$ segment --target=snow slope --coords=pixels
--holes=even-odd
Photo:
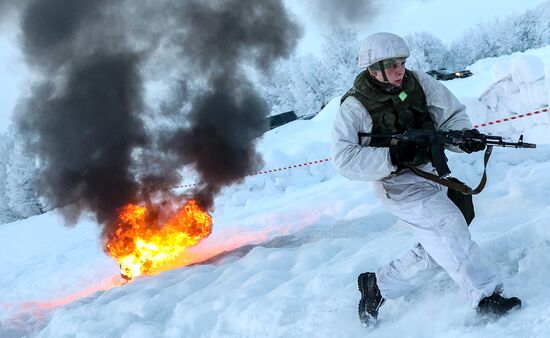
[[[524,308],[497,322],[482,323],[476,318],[459,289],[445,274],[441,274],[428,285],[401,299],[387,302],[380,311],[380,326],[368,333],[358,322],[356,277],[361,272],[370,271],[397,257],[415,242],[407,228],[388,213],[374,197],[369,183],[349,181],[337,175],[329,162],[247,178],[242,184],[226,188],[216,201],[214,233],[190,252],[187,262],[197,262],[215,256],[206,262],[139,279],[121,287],[116,264],[102,253],[96,225],[87,218],[69,230],[55,212],[0,226],[0,337],[38,336],[45,337],[354,337],[366,335],[373,337],[401,336],[406,337],[550,337],[550,232],[549,181],[550,163],[549,113],[542,114],[509,122],[510,128],[503,124],[479,129],[483,132],[516,136],[525,132],[527,142],[537,141],[538,149],[495,149],[488,168],[489,180],[485,191],[475,198],[477,217],[471,227],[473,237],[500,268],[505,284],[505,293],[522,297]],[[309,121],[297,121],[266,133],[258,148],[264,156],[267,169],[327,158],[332,118],[336,112],[339,98],[335,98],[317,117]],[[474,77],[445,83],[466,103],[474,124],[490,120],[490,113],[477,99],[494,80],[491,71],[500,58],[481,61],[472,66]],[[453,175],[475,185],[482,172],[482,154],[449,154]],[[548,48],[530,52],[539,55],[548,71],[550,66]]]

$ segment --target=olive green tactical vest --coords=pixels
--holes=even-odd
[[[372,118],[373,123],[372,134],[392,134],[405,132],[405,130],[416,129],[434,130],[435,126],[428,112],[426,100],[424,92],[417,79],[411,71],[406,70],[402,86],[402,90],[394,94],[388,93],[374,83],[371,79],[366,70],[358,74],[353,87],[341,98],[341,104],[349,95],[357,98],[366,109]],[[375,147],[385,147],[389,146],[389,139],[381,138],[373,138],[369,145]]]

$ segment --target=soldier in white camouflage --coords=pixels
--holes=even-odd
[[[473,133],[479,133],[472,126],[462,103],[444,86],[427,74],[406,69],[405,64],[410,50],[401,37],[390,33],[376,33],[366,38],[360,49],[358,63],[362,69],[349,92],[343,97],[340,108],[334,121],[331,152],[334,163],[340,174],[352,180],[374,181],[376,194],[390,212],[407,225],[418,242],[401,257],[382,266],[375,272],[366,272],[359,275],[358,282],[361,298],[359,304],[359,316],[362,323],[368,326],[376,322],[379,309],[385,300],[398,298],[418,287],[423,285],[442,269],[462,288],[471,307],[484,314],[502,315],[514,308],[521,306],[521,302],[517,297],[507,298],[502,296],[502,280],[495,266],[490,262],[477,244],[472,240],[467,223],[460,209],[447,197],[447,188],[418,175],[408,168],[412,165],[425,171],[434,172],[427,147],[408,142],[390,144],[389,140],[357,136],[364,133],[383,134],[397,134],[411,129],[432,130],[468,130]],[[448,147],[451,151],[471,153],[485,149],[484,144],[472,140],[458,147]]]

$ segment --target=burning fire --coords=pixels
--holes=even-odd
[[[115,230],[104,243],[105,251],[119,262],[122,276],[126,278],[131,279],[143,274],[148,275],[155,273],[177,260],[187,248],[196,245],[204,238],[210,235],[212,228],[212,217],[200,208],[195,201],[191,200],[163,222],[159,220],[159,212],[143,206],[133,204],[129,204],[122,208],[119,214]]]

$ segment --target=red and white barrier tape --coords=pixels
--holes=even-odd
[[[484,123],[477,125],[472,126],[476,128],[489,126],[518,119],[526,117],[531,117],[540,114],[544,112],[549,112],[549,108],[545,108],[543,109],[531,112],[524,114],[514,115],[508,118],[499,119],[497,120]]]
[[[325,159],[307,162],[303,163],[279,168],[260,171],[250,174],[245,177],[247,177],[266,174],[271,173],[302,167],[331,161],[331,158],[327,158]],[[194,187],[199,185],[197,184],[187,184],[189,185],[184,185],[176,187],[177,188],[189,188]]]
[[[186,184],[188,185],[183,185],[175,187],[176,189],[179,188],[185,188],[185,189],[194,187],[200,185],[198,184]]]
[[[300,164],[298,164],[280,168],[267,170],[261,171],[247,175],[249,176],[253,176],[271,173],[279,171],[291,169],[301,167],[317,164],[330,161],[331,160],[330,158],[326,158],[326,159],[319,160],[307,162]]]
[[[505,122],[516,120],[521,118],[530,117],[540,114],[544,112],[549,112],[549,108],[544,108],[542,109],[531,112],[524,114],[514,115],[508,118],[499,119],[494,121],[487,122],[472,126],[475,128],[485,127]],[[331,158],[327,158],[320,160],[312,161],[294,165],[273,169],[259,171],[251,174],[247,175],[247,177],[272,173],[311,165],[318,164],[331,161]],[[197,184],[189,184],[176,187],[179,188],[190,188],[199,185]]]

